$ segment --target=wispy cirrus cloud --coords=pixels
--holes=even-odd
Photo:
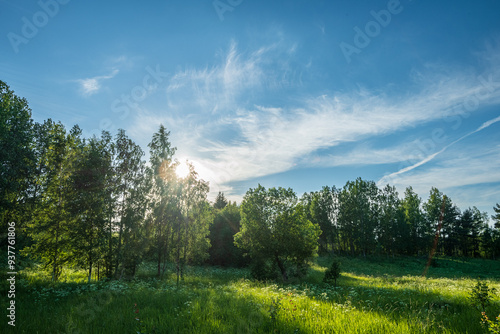
[[[457,112],[452,108],[478,88],[464,81],[452,79],[436,83],[431,87],[426,87],[418,93],[405,99],[376,95],[363,90],[352,94],[335,94],[331,96],[322,96],[304,101],[301,108],[273,108],[257,107],[252,110],[240,111],[240,115],[234,117],[233,122],[238,125],[242,139],[229,143],[219,143],[218,145],[204,146],[204,152],[212,150],[214,161],[238,161],[239,168],[233,169],[234,179],[241,180],[286,171],[299,164],[308,164],[301,158],[322,149],[331,148],[346,142],[354,142],[415,126],[451,115]],[[401,148],[376,152],[366,157],[366,162],[371,164],[395,162],[406,155],[396,154],[406,150],[413,144],[409,143]],[[500,95],[500,91],[481,102],[485,105],[495,103]],[[360,163],[361,155],[358,151],[356,160],[352,163]],[[344,158],[333,156],[333,160],[338,160]]]
[[[101,85],[102,81],[114,78],[119,72],[119,69],[115,69],[108,75],[96,76],[91,78],[79,79],[75,80],[76,82],[80,84],[80,90],[82,94],[83,95],[87,97],[92,95],[96,93],[100,90],[102,86]]]
[[[383,177],[379,182],[379,184],[387,183],[388,181],[392,181],[397,178],[402,174],[409,172],[413,170],[430,162],[443,153],[451,147],[472,135],[481,131],[487,128],[496,123],[500,122],[500,116],[499,116],[485,122],[479,127],[475,130],[470,132],[445,146],[441,149],[429,155],[417,162],[411,165],[401,169],[399,171],[395,172]]]
[[[252,100],[257,100],[271,92],[275,92],[283,87],[295,84],[296,73],[290,70],[289,57],[281,57],[285,54],[289,56],[294,53],[297,48],[296,44],[285,42],[281,40],[273,44],[264,46],[250,52],[239,52],[235,40],[230,43],[229,50],[222,55],[218,63],[201,69],[191,68],[184,69],[176,73],[171,79],[167,88],[168,109],[183,115],[194,113],[200,113],[208,115],[231,113],[247,104]]]
[[[418,141],[413,141],[409,142],[405,142],[395,146],[380,148],[373,147],[371,144],[363,143],[358,144],[354,149],[341,154],[313,154],[303,158],[303,164],[308,164],[313,167],[323,167],[360,166],[390,164],[406,161],[414,161],[416,157],[414,148],[419,145]]]
[[[362,157],[366,153],[365,164],[391,163],[411,158],[409,151],[413,143],[400,143],[392,147],[370,151],[368,147],[358,146],[344,157],[335,153],[335,147],[347,143],[360,143],[365,140],[397,132],[451,116],[464,114],[464,108],[471,113],[481,108],[500,104],[500,70],[496,63],[489,65],[483,75],[470,70],[449,70],[444,67],[434,66],[426,72],[414,71],[409,81],[413,83],[410,91],[402,94],[390,92],[382,93],[361,88],[353,92],[331,92],[326,95],[302,97],[289,97],[280,105],[270,105],[265,102],[268,95],[280,93],[289,71],[300,71],[289,66],[282,67],[270,66],[269,58],[287,52],[291,58],[297,46],[275,45],[244,54],[238,51],[236,43],[232,43],[227,54],[220,63],[203,69],[193,69],[180,71],[172,77],[166,90],[170,112],[167,125],[174,135],[173,141],[180,143],[178,151],[197,163],[200,170],[204,170],[214,184],[230,189],[230,183],[287,171],[297,167],[308,167],[345,165],[362,163]],[[334,151],[326,158],[317,160],[307,159],[323,149]],[[218,135],[229,128],[233,135],[222,138]],[[157,114],[156,120],[161,119],[163,115]],[[470,101],[477,103],[471,108]],[[471,100],[475,95],[481,98]]]
[[[487,147],[464,143],[459,149],[446,150],[426,168],[418,168],[391,178],[390,184],[396,186],[400,192],[410,185],[420,196],[425,196],[432,187],[436,187],[451,197],[458,206],[463,208],[473,203],[486,206],[493,205],[492,198],[500,193],[498,186],[500,182],[500,145],[498,144]],[[388,179],[382,178],[378,183],[382,185],[387,183]],[[479,202],[478,198],[483,198]]]
[[[171,79],[167,89],[167,96],[170,109],[180,111],[188,110],[212,114],[230,109],[237,105],[241,93],[260,89],[265,77],[261,66],[263,54],[263,50],[257,50],[244,59],[242,55],[237,52],[236,42],[232,42],[228,52],[220,64],[202,69],[185,69],[175,74]]]

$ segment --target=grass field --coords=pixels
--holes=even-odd
[[[160,280],[154,278],[154,266],[142,265],[137,279],[130,282],[117,281],[85,283],[84,272],[65,271],[62,283],[51,284],[48,275],[27,269],[18,278],[16,284],[16,329],[12,330],[3,316],[0,332],[33,333],[487,333],[488,329],[481,323],[481,310],[470,302],[468,295],[478,279],[500,291],[500,262],[485,260],[437,259],[438,267],[430,267],[426,278],[421,277],[427,260],[418,258],[340,258],[342,273],[336,288],[322,283],[323,274],[333,259],[317,258],[304,281],[287,284],[262,283],[251,280],[247,270],[206,267],[190,267],[184,282],[177,286],[173,275]],[[500,313],[500,299],[496,295],[486,311],[491,320]],[[6,287],[2,286],[2,298],[7,295]]]

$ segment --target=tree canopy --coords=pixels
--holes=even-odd
[[[241,205],[241,230],[235,237],[236,245],[247,250],[254,263],[258,266],[266,265],[277,266],[283,280],[287,281],[289,274],[286,264],[291,263],[299,270],[306,265],[306,260],[316,255],[318,238],[321,232],[319,225],[311,223],[307,218],[304,206],[298,200],[292,189],[276,188],[266,189],[260,185],[256,188],[248,190]]]

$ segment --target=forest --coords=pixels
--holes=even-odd
[[[0,82],[0,175],[1,248],[7,245],[9,223],[15,222],[16,246],[21,264],[39,263],[57,281],[65,267],[77,267],[87,270],[88,280],[133,278],[139,265],[144,261],[154,261],[158,278],[163,276],[173,263],[177,280],[183,280],[186,265],[201,264],[238,267],[249,266],[255,278],[288,280],[291,276],[303,276],[309,260],[317,254],[409,256],[427,256],[431,251],[438,255],[496,259],[500,254],[500,204],[494,207],[493,226],[489,226],[489,216],[474,207],[460,209],[444,194],[434,187],[430,190],[428,199],[424,201],[409,186],[401,197],[391,184],[381,189],[374,182],[359,178],[340,187],[330,186],[298,196],[293,190],[279,187],[267,189],[260,185],[248,190],[241,204],[229,202],[221,192],[213,203],[207,200],[210,185],[199,177],[192,165],[186,177],[178,177],[175,171],[179,162],[175,158],[176,148],[169,140],[170,132],[161,124],[148,145],[149,161],[144,161],[145,152],[121,130],[114,134],[103,131],[100,137],[84,138],[78,124],[68,130],[61,123],[48,119],[42,123],[34,122],[27,100],[17,96],[4,82]]]
[[[500,245],[500,204],[495,204],[493,217],[473,206],[462,210],[434,186],[425,201],[409,186],[401,197],[394,186],[388,185],[380,189],[375,182],[358,178],[340,188],[330,186],[298,196],[292,188],[256,186],[247,190],[241,203],[232,202],[220,191],[214,201],[209,201],[210,184],[200,178],[192,164],[182,177],[177,172],[176,146],[170,140],[170,132],[160,123],[149,144],[149,162],[143,149],[121,130],[114,134],[105,131],[98,137],[84,138],[78,124],[68,130],[62,123],[47,119],[42,123],[34,122],[27,100],[18,96],[0,80],[0,245],[7,255],[3,258],[1,294],[8,297],[7,318],[0,327],[22,333],[126,333],[318,333],[331,331],[369,333],[403,332],[420,333],[495,332],[500,329],[500,322],[487,317],[498,313],[497,280]]]

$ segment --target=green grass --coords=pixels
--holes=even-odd
[[[431,267],[426,278],[420,277],[427,260],[416,258],[348,258],[340,257],[342,274],[336,288],[322,283],[323,273],[331,265],[332,258],[317,258],[304,281],[286,285],[251,281],[247,270],[190,267],[183,282],[177,287],[173,273],[160,280],[154,278],[155,268],[151,264],[140,267],[137,280],[130,282],[119,281],[84,283],[85,273],[76,271],[65,271],[62,283],[51,284],[48,276],[40,272],[25,270],[17,280],[16,290],[16,333],[488,333],[481,321],[481,311],[470,303],[468,294],[478,278],[500,291],[500,262],[480,260],[437,259],[438,267]],[[491,320],[500,313],[500,300],[496,295],[487,312]],[[3,320],[0,326],[0,333],[9,333],[7,321]],[[2,286],[2,299],[7,290]]]

